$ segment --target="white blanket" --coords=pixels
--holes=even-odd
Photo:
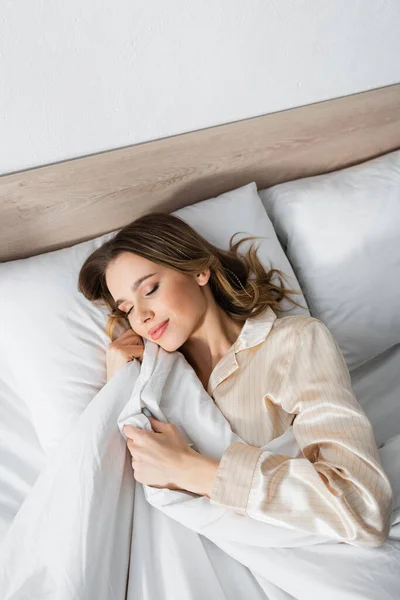
[[[126,364],[94,398],[73,430],[60,444],[42,472],[14,520],[0,549],[0,599],[5,600],[159,600],[237,600],[244,598],[278,600],[298,599],[393,600],[400,598],[400,434],[379,450],[394,489],[392,524],[389,541],[377,548],[362,548],[254,519],[211,504],[208,498],[191,493],[149,487],[135,482],[122,426],[128,423],[151,430],[150,422],[141,410],[146,406],[157,419],[176,423],[189,442],[200,452],[218,459],[232,442],[240,440],[206,392],[192,369],[180,352],[168,353],[155,344],[146,341],[142,366],[136,361]],[[265,449],[294,456],[300,453],[290,427],[284,435],[270,442]]]

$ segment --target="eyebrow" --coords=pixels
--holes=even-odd
[[[140,286],[142,282],[156,274],[158,273],[156,272],[149,274],[142,277],[137,280],[131,287],[131,291],[136,291],[139,286]],[[121,298],[117,300],[116,301],[117,308],[120,303],[127,301],[126,299],[122,298],[121,300]]]

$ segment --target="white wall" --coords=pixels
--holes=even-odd
[[[0,15],[0,113],[0,174],[247,118],[400,82],[400,0],[48,0],[2,0]]]

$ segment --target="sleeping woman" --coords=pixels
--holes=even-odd
[[[232,237],[228,251],[215,247],[182,220],[170,214],[153,213],[142,216],[126,226],[89,256],[82,267],[79,278],[79,290],[92,302],[106,304],[110,311],[107,331],[111,341],[107,349],[107,379],[133,358],[141,360],[144,337],[169,352],[180,351],[233,429],[246,443],[236,442],[229,446],[219,461],[198,453],[189,446],[175,426],[151,418],[152,432],[129,426],[125,429],[135,480],[150,486],[186,490],[209,497],[211,503],[245,514],[251,509],[251,518],[322,535],[357,546],[380,546],[389,535],[393,491],[381,464],[371,424],[354,395],[344,358],[332,334],[320,320],[306,315],[280,316],[282,300],[295,292],[284,288],[282,280],[272,283],[275,269],[265,270],[253,246],[243,255],[237,250],[247,238],[233,244]],[[303,456],[295,458],[264,451],[260,448],[284,433],[290,426]],[[119,322],[127,330],[113,341],[114,326]]]

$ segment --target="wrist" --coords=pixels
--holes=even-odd
[[[204,495],[210,498],[214,484],[217,470],[219,465],[219,461],[208,456],[200,454],[200,453],[190,448],[187,454],[185,466],[182,472],[182,480],[179,484],[181,488],[200,495]]]

